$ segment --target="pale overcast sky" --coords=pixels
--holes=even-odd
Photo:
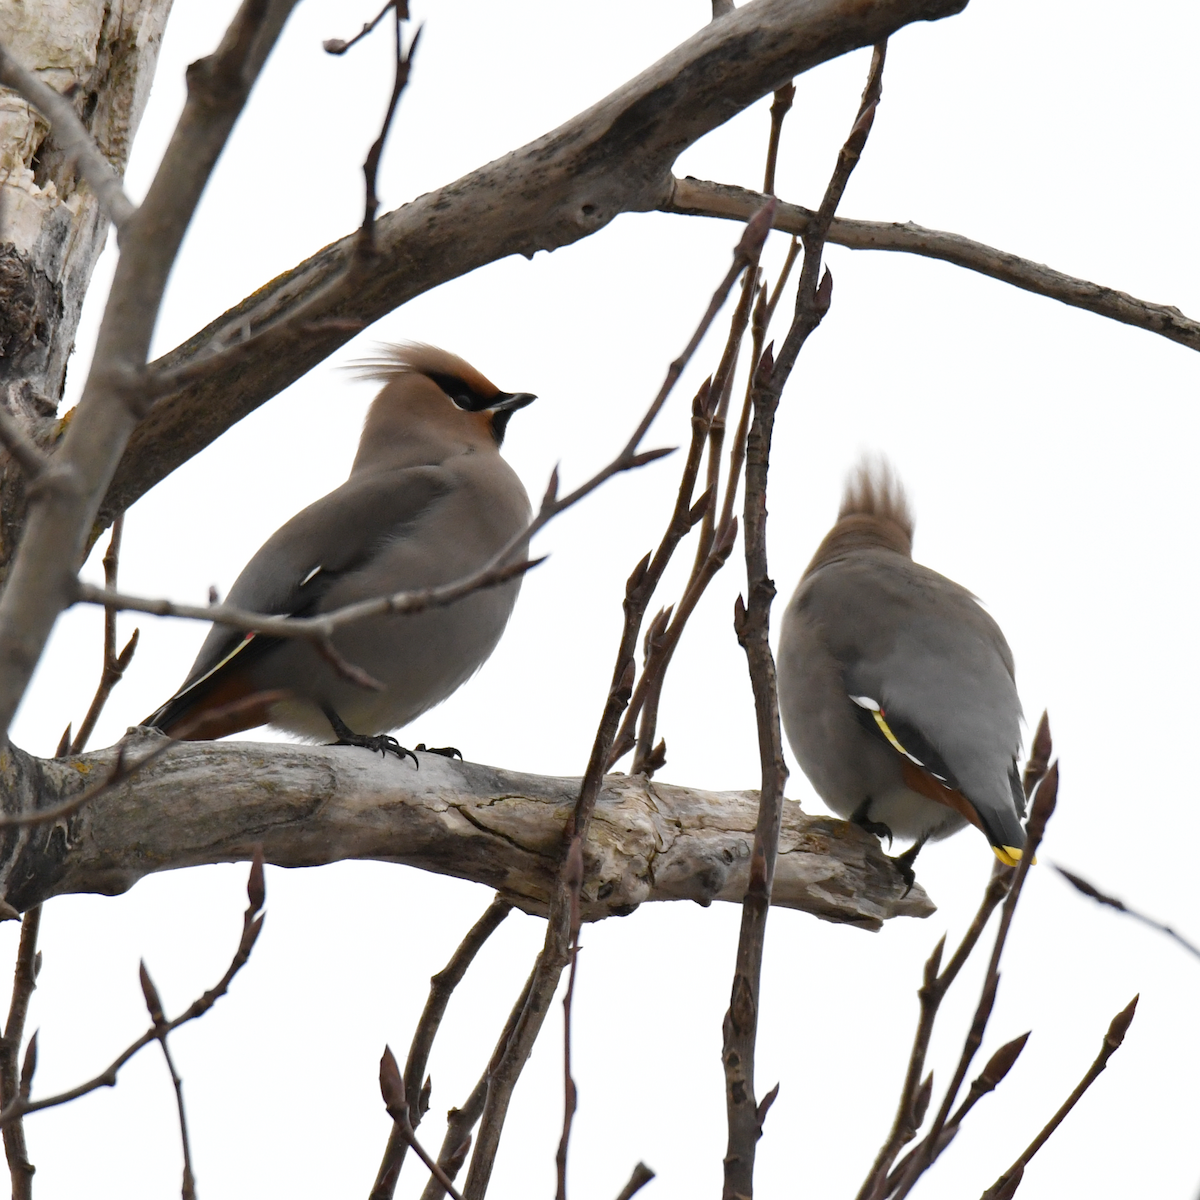
[[[1200,1186],[1200,964],[1160,937],[1073,894],[1048,866],[1058,861],[1200,939],[1195,885],[1196,472],[1198,356],[1181,346],[929,260],[830,248],[834,304],[797,365],[781,409],[771,487],[771,571],[786,596],[835,513],[843,475],[864,449],[891,456],[917,512],[916,558],[971,588],[1007,631],[1029,725],[1048,706],[1063,764],[1060,803],[1013,931],[984,1055],[1031,1028],[1024,1057],[920,1188],[932,1200],[978,1196],[1029,1141],[1091,1063],[1111,1016],[1139,991],[1142,1003],[1124,1049],[1024,1176],[1025,1200],[1084,1196],[1192,1200]],[[1179,0],[1080,5],[975,0],[958,18],[906,28],[891,41],[879,118],[841,213],[948,229],[1199,316],[1195,60],[1200,10]],[[461,353],[504,387],[541,396],[512,421],[504,452],[535,496],[557,462],[568,484],[620,446],[697,320],[740,232],[728,223],[651,214],[622,216],[591,239],[553,253],[496,262],[389,315],[166,480],[128,514],[122,586],[194,602],[228,584],[278,524],[345,478],[371,391],[341,369],[380,340],[424,339]],[[365,1196],[388,1132],[375,1078],[384,1041],[403,1053],[432,974],[490,898],[483,888],[388,865],[351,863],[303,871],[269,870],[266,931],[228,999],[173,1040],[186,1088],[200,1196]],[[921,965],[939,936],[969,922],[993,859],[971,830],[923,852],[917,872],[940,911],[871,934],[776,910],[768,928],[758,1087],[782,1083],[759,1150],[761,1197],[852,1197],[890,1123],[911,1037]],[[660,904],[585,930],[579,970],[572,1192],[581,1200],[614,1197],[639,1158],[659,1172],[646,1197],[717,1196],[726,1136],[720,1046],[739,912]],[[310,1],[297,9],[203,200],[166,299],[156,344],[164,352],[270,278],[351,229],[361,208],[361,166],[390,88],[385,35],[336,60],[319,43],[356,32],[374,3]],[[426,31],[380,178],[385,208],[437,187],[549,130],[659,58],[708,19],[707,0],[595,6],[415,0]],[[548,775],[582,772],[612,666],[623,581],[666,518],[677,472],[668,462],[616,481],[537,540],[549,561],[529,577],[502,646],[468,687],[409,728],[408,741],[460,745],[470,759]],[[122,898],[57,898],[44,912],[45,963],[29,1024],[41,1027],[38,1091],[67,1086],[98,1070],[146,1024],[136,965],[143,955],[172,1011],[219,978],[239,935],[245,868],[235,865],[148,878]],[[145,1052],[115,1088],[26,1122],[39,1198],[161,1198],[179,1187],[173,1094],[160,1055]],[[697,614],[667,685],[660,725],[669,749],[663,779],[716,789],[757,786],[752,703],[730,613],[744,578],[739,549]],[[427,1142],[440,1142],[442,1113],[466,1098],[542,938],[541,922],[515,914],[494,937],[451,1005],[435,1056]],[[815,205],[854,112],[869,58],[865,50],[801,77],[779,158],[779,195]],[[562,1103],[557,1005],[517,1091],[491,1194],[497,1200],[550,1195]],[[26,750],[51,755],[65,722],[82,718],[98,670],[100,616],[76,611],[63,618],[13,733]],[[232,2],[177,0],[128,182],[141,195],[181,104],[184,65],[214,47]],[[203,625],[121,617],[143,642],[92,743],[107,745],[175,690],[205,634]],[[686,152],[676,172],[758,187],[768,125],[765,101]],[[952,991],[930,1053],[936,1083],[947,1080],[976,998],[982,961]],[[714,338],[682,381],[650,444],[677,444],[686,434],[690,394],[720,353]],[[68,384],[78,393],[111,261],[98,274]],[[817,812],[821,806],[794,762],[788,797]],[[425,1175],[410,1156],[399,1195],[418,1196]],[[775,269],[788,239],[776,234],[766,256]],[[0,950],[15,949],[15,925],[3,926]]]

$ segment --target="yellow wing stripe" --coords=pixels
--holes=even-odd
[[[899,741],[894,734],[886,722],[880,709],[872,709],[871,713],[877,725],[891,745],[899,752],[907,757],[912,757]]]
[[[1006,846],[1002,847],[993,846],[992,848],[995,855],[1001,862],[1010,867],[1016,867],[1019,861],[1023,856],[1023,851],[1019,848]],[[1032,860],[1031,865],[1037,865],[1036,855]]]

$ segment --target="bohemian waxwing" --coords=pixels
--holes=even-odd
[[[781,717],[793,752],[817,793],[834,812],[881,836],[915,839],[912,847],[895,860],[911,886],[913,861],[924,842],[945,837],[971,823],[984,832],[998,858],[1012,866],[1023,848],[1025,800],[1016,760],[1021,716],[1011,652],[997,624],[964,587],[911,560],[913,520],[904,492],[888,464],[863,462],[848,479],[837,520],[807,568],[783,616],[779,648],[778,679]]]
[[[311,615],[395,592],[450,583],[481,567],[529,522],[530,506],[523,485],[498,452],[510,416],[536,397],[503,392],[461,358],[429,345],[389,346],[382,358],[362,365],[361,374],[386,384],[369,409],[348,481],[289,520],[255,554],[228,592],[229,604],[266,614]],[[204,714],[261,692],[285,691],[290,695],[204,724],[200,738],[218,737],[267,723],[308,739],[407,752],[383,732],[401,727],[446,698],[476,672],[497,645],[516,600],[521,581],[517,579],[470,595],[446,607],[369,619],[343,626],[333,638],[338,653],[385,685],[382,691],[367,690],[346,680],[306,642],[243,633],[214,623],[180,691],[143,723],[170,734]]]

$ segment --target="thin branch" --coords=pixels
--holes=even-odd
[[[829,274],[818,284],[824,247],[823,238],[866,141],[880,93],[887,43],[876,45],[865,90],[849,137],[841,150],[819,212],[806,238],[795,315],[776,362],[768,349],[753,367],[753,420],[747,435],[744,520],[748,602],[738,598],[734,621],[737,637],[746,654],[755,705],[762,784],[729,1006],[723,1024],[723,1052],[728,1129],[727,1151],[724,1160],[724,1200],[751,1197],[756,1149],[771,1096],[755,1102],[754,1071],[762,960],[782,818],[783,790],[789,772],[783,755],[774,661],[769,642],[770,612],[776,590],[767,570],[767,487],[774,420],[781,394],[801,348],[829,307]]]
[[[231,963],[218,983],[191,1004],[183,1013],[169,1021],[155,1022],[150,1029],[130,1045],[102,1072],[94,1078],[67,1091],[34,1101],[29,1100],[27,1094],[6,1102],[0,1114],[0,1127],[6,1128],[27,1114],[68,1103],[102,1087],[115,1087],[120,1069],[145,1046],[166,1036],[181,1026],[202,1016],[226,993],[234,978],[246,963],[260,933],[265,915],[261,911],[265,902],[265,887],[261,846],[255,854],[247,885],[249,905],[244,915],[242,935]]]
[[[420,1157],[436,1180],[454,1200],[462,1200],[462,1197],[436,1160],[430,1157],[416,1137],[410,1118],[407,1098],[404,1082],[395,1059],[389,1047],[385,1046],[380,1065],[380,1088],[388,1114],[392,1117],[404,1140]]]
[[[1085,1092],[1106,1068],[1108,1061],[1121,1045],[1135,1014],[1139,997],[1135,995],[1132,1001],[1112,1019],[1099,1053],[1080,1082],[1060,1108],[1008,1170],[1001,1175],[993,1186],[983,1193],[981,1200],[997,1200],[1002,1195],[1009,1198],[1015,1189],[1008,1186],[1014,1178],[1019,1179],[1023,1174],[1024,1168],[1055,1131]]]
[[[993,949],[981,991],[981,996],[953,1078],[935,1118],[908,1170],[895,1191],[896,1200],[903,1200],[932,1162],[938,1150],[941,1135],[971,1062],[981,1043],[993,1008],[999,981],[999,966],[1015,910],[1027,875],[1056,804],[1059,774],[1058,765],[1054,763],[1038,787],[1026,832],[1026,843],[1004,903]]]
[[[707,488],[702,506],[701,528],[691,572],[669,625],[647,640],[646,662],[624,716],[609,761],[609,769],[632,747],[637,747],[631,771],[651,776],[665,764],[665,742],[655,743],[659,708],[666,675],[685,627],[710,582],[725,565],[736,537],[737,524],[731,513],[749,419],[744,408],[738,427],[720,522],[716,520],[722,450],[735,369],[757,294],[762,303],[758,266],[761,248],[744,275],[740,299],[732,318],[726,343],[705,404],[693,404],[693,452],[698,453],[707,427]],[[774,178],[781,128],[796,91],[791,84],[777,91],[771,110],[771,125],[765,173],[769,182]],[[690,503],[698,465],[690,454],[681,479],[676,514]],[[756,325],[755,351],[751,361],[756,363],[761,349]]]
[[[978,911],[946,968],[938,973],[946,938],[939,941],[926,964],[922,985],[918,990],[920,1014],[904,1082],[892,1128],[857,1196],[857,1200],[879,1200],[888,1193],[884,1185],[898,1153],[915,1135],[921,1122],[916,1119],[917,1097],[925,1067],[925,1061],[937,1014],[944,996],[977,944],[992,913],[1006,894],[1010,871],[996,860]]]
[[[121,235],[136,207],[125,194],[118,176],[99,149],[69,101],[44,83],[20,64],[0,44],[0,83],[17,92],[44,116],[53,129],[55,143],[78,167],[80,173],[96,195],[103,210]]]
[[[406,1094],[423,1095],[422,1084],[431,1050],[450,998],[479,951],[512,910],[512,904],[496,895],[485,912],[468,932],[444,968],[431,978],[429,995],[411,1042],[404,1073]],[[408,1146],[401,1132],[395,1125],[390,1135],[369,1200],[391,1200]],[[424,1117],[424,1110],[420,1102],[412,1120],[414,1129]]]
[[[121,680],[136,650],[141,630],[136,627],[123,650],[118,654],[116,648],[116,610],[109,608],[105,612],[102,673],[95,695],[76,736],[65,753],[76,755],[82,753],[115,685]],[[102,560],[105,574],[105,591],[116,591],[124,514],[115,520],[108,548]]]
[[[159,616],[208,621],[236,629],[282,638],[294,638],[312,640],[320,652],[329,653],[324,645],[338,629],[361,620],[387,614],[411,614],[449,605],[475,592],[498,586],[540,565],[545,557],[506,565],[493,565],[510,547],[506,548],[466,578],[441,586],[395,593],[358,602],[316,617],[301,618],[259,613],[225,604],[189,605],[162,599],[151,599],[114,592],[80,581],[76,586],[75,602],[101,605],[117,611],[139,611]],[[536,517],[527,528],[535,531],[549,521],[548,517],[540,523]],[[643,455],[632,465],[639,466],[655,459]],[[569,499],[573,504],[596,485]],[[564,503],[549,515],[554,516],[570,505]],[[671,451],[653,451],[654,458],[661,457]],[[335,664],[340,660],[339,672],[347,669],[338,655]],[[356,678],[351,682],[365,682]]]
[[[4,445],[20,466],[28,481],[32,482],[38,479],[48,467],[51,461],[27,435],[17,420],[7,409],[0,405],[0,444]],[[4,53],[0,47],[0,54]]]
[[[567,1200],[566,1177],[570,1136],[577,1105],[577,1091],[571,1068],[572,1011],[578,959],[581,920],[580,909],[580,896],[583,879],[583,864],[582,841],[578,837],[571,843],[564,873],[570,897],[570,921],[571,937],[568,982],[563,1001],[564,1073],[564,1108],[563,1127],[556,1156],[557,1200]]]
[[[771,126],[763,189],[764,195],[771,196],[775,195],[775,176],[781,132],[784,119],[793,104],[796,90],[793,82],[789,83],[776,90],[770,110]]]
[[[563,834],[559,873],[552,892],[545,939],[528,1000],[508,1047],[489,1082],[488,1095],[464,1192],[468,1200],[484,1200],[514,1086],[537,1038],[562,971],[568,962],[573,938],[570,873],[574,855],[582,853],[622,714],[630,699],[635,671],[634,655],[644,613],[677,542],[670,524],[657,553],[642,558],[627,581],[624,603],[625,616],[611,680],[580,789]],[[751,219],[734,251],[732,263],[683,352],[669,366],[664,382],[617,461],[632,455],[730,293],[739,274],[753,264],[770,229],[773,205],[769,204]],[[554,478],[547,493],[548,502],[557,490]]]
[[[964,1119],[981,1098],[995,1089],[1011,1070],[1030,1036],[1028,1032],[1008,1042],[995,1052],[979,1076],[972,1082],[966,1099],[946,1122],[930,1160],[932,1165],[954,1139]],[[919,1145],[901,1160],[888,1175],[882,1194],[886,1198],[898,1186],[915,1156],[923,1151]],[[919,1128],[932,1088],[922,1088],[925,1105],[918,1105],[914,1115],[914,1125]],[[931,1075],[926,1082],[931,1085]]]
[[[1037,727],[1023,776],[1022,787],[1027,802],[1034,790],[1044,777],[1048,771],[1053,751],[1053,746],[1048,718],[1048,712],[1044,710]]]
[[[1169,936],[1191,954],[1200,958],[1200,947],[1189,941],[1170,926],[1156,920],[1128,906],[1120,899],[1102,892],[1082,877],[1053,863],[1057,872],[1070,882],[1078,891],[1099,903],[1117,910],[1154,929]]]
[[[1195,350],[1200,350],[1200,322],[1183,314],[1177,307],[1143,300],[1108,286],[1089,281],[953,233],[925,228],[912,222],[877,222],[835,218],[828,231],[827,241],[850,249],[900,252],[940,260],[989,277],[1012,286],[1150,332]],[[690,178],[676,179],[670,199],[660,206],[660,211],[743,221],[766,197],[749,189]],[[781,203],[775,227],[784,232],[804,236],[815,213],[799,205]]]
[[[182,1081],[171,1056],[165,1034],[160,1040],[163,1052],[175,1090],[183,1156],[183,1172],[181,1192],[182,1200],[195,1200],[195,1185],[183,1096]]]
[[[628,1182],[619,1194],[615,1200],[629,1200],[647,1184],[655,1178],[655,1172],[640,1161],[635,1167]]]
[[[323,49],[331,55],[340,56],[370,34],[384,18],[389,10],[396,9],[399,18],[408,19],[407,0],[388,0],[378,14],[368,22],[364,23],[360,32],[347,42],[341,39],[327,39],[322,44]]]
[[[139,979],[149,1014],[157,1032],[157,1036],[170,1074],[175,1092],[183,1155],[182,1200],[195,1200],[195,1186],[181,1079],[170,1052],[167,1037],[165,1016],[158,992],[143,961],[139,965]]]
[[[483,1113],[490,1077],[501,1061],[526,1004],[537,973],[538,965],[536,961],[506,1021],[487,1065],[465,1103],[459,1108],[451,1109],[447,1115],[447,1127],[437,1161],[449,1179],[454,1179],[465,1161],[471,1145],[471,1132]],[[446,1193],[436,1177],[431,1175],[420,1200],[440,1200]]]
[[[403,53],[402,24],[407,17],[407,5],[393,3],[391,7],[395,17],[395,58],[393,87],[380,133],[370,149],[363,167],[365,186],[364,214],[358,235],[355,253],[355,261],[375,255],[374,226],[379,204],[377,192],[377,180],[379,164],[389,131],[401,96],[408,82],[412,61],[422,32],[418,29],[411,42],[407,56]]]
[[[936,974],[944,942],[940,942],[926,968],[926,978],[919,992],[920,1017],[893,1127],[859,1193],[856,1200],[882,1200],[898,1187],[918,1155],[924,1154],[927,1148],[924,1141],[892,1170],[897,1154],[915,1135],[922,1122],[915,1113],[918,1084],[924,1070],[924,1062],[940,1003],[977,943],[992,912],[1008,890],[1013,872],[997,860],[977,914],[945,971]],[[1018,1038],[993,1055],[983,1073],[973,1082],[967,1100],[948,1121],[930,1152],[930,1166],[951,1141],[963,1119],[981,1096],[996,1086],[1012,1066],[1024,1045],[1024,1038]],[[1048,771],[1053,746],[1047,713],[1042,714],[1033,740],[1024,773],[1024,790],[1027,799]]]
[[[70,799],[46,808],[26,812],[0,813],[0,829],[41,825],[56,822],[72,815],[87,805],[129,780],[181,741],[209,726],[218,727],[223,720],[260,705],[273,703],[288,696],[285,691],[264,691],[198,714],[180,726],[177,736],[161,743],[134,762],[126,762],[124,743],[118,744],[116,757],[106,777]]]
[[[18,1072],[18,1059],[30,1000],[41,965],[41,956],[37,949],[42,905],[35,905],[26,912],[23,918],[14,974],[11,1001],[3,1039],[0,1043],[0,1107],[7,1106],[19,1097],[21,1090],[21,1078]],[[28,1159],[23,1123],[18,1119],[3,1129],[3,1140],[12,1182],[12,1200],[31,1200],[33,1168]],[[32,1061],[28,1075],[32,1075]]]

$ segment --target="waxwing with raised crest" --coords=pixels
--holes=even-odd
[[[925,841],[943,838],[971,824],[980,829],[1002,861],[1013,865],[1026,841],[1021,822],[1026,807],[1018,765],[1021,709],[1015,684],[1012,654],[998,625],[966,588],[911,560],[913,518],[902,487],[887,462],[862,462],[849,477],[836,523],[821,543],[787,607],[781,626],[778,673],[781,718],[794,753],[817,793],[834,812],[879,835],[914,840],[911,848],[895,860],[911,884],[913,861]]]
[[[430,345],[407,344],[387,348],[378,359],[360,365],[360,375],[385,384],[369,409],[348,481],[289,520],[254,555],[229,591],[228,603],[254,612],[299,616],[325,613],[362,600],[452,583],[481,568],[528,524],[531,509],[523,485],[499,453],[510,415],[536,398],[528,393],[505,393],[462,359]],[[385,731],[398,729],[450,695],[476,672],[496,647],[517,599],[519,577],[439,608],[370,618],[341,627],[332,637],[337,653],[384,685],[380,692],[350,682],[307,642],[249,634],[214,624],[180,690],[143,723],[172,735],[212,738],[268,723],[308,739],[403,750]],[[279,692],[269,703],[254,704],[252,696]]]

